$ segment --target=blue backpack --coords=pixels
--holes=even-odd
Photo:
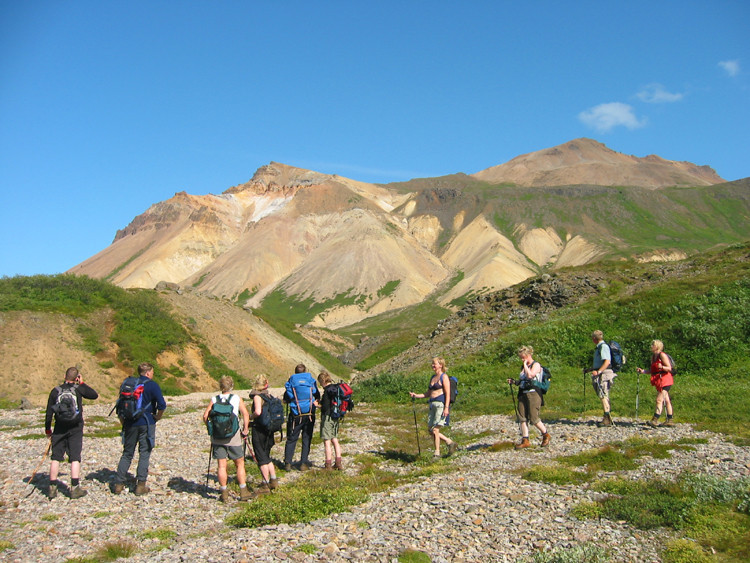
[[[623,367],[626,362],[627,361],[622,349],[618,343],[614,341],[610,341],[608,345],[610,349],[611,360],[610,365],[610,369],[616,373],[618,373]]]
[[[292,375],[285,385],[286,397],[287,401],[290,405],[290,410],[294,416],[312,416],[314,396],[317,390],[317,385],[314,379],[310,373],[304,372]]]
[[[532,383],[535,390],[539,393],[543,395],[549,390],[550,385],[552,376],[548,368],[541,365],[542,369],[542,376],[541,381],[535,379]]]

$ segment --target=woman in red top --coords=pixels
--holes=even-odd
[[[657,389],[656,406],[654,416],[648,423],[651,427],[657,427],[662,410],[662,405],[666,405],[667,420],[660,426],[670,427],[674,425],[673,420],[673,411],[669,391],[673,383],[673,367],[669,357],[664,351],[664,345],[662,341],[658,340],[653,340],[651,347],[652,355],[650,367],[647,371],[637,367],[638,373],[651,373],[650,383]]]

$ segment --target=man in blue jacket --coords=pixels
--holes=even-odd
[[[305,364],[298,364],[295,369],[295,374],[291,376],[285,385],[284,401],[290,404],[289,414],[287,422],[287,438],[284,462],[286,471],[290,471],[292,467],[292,461],[299,436],[302,434],[302,444],[300,470],[305,471],[310,469],[309,453],[315,424],[315,408],[318,404],[320,397],[315,378],[308,372]]]
[[[139,457],[136,474],[136,495],[144,495],[151,491],[146,485],[151,452],[155,444],[155,423],[161,419],[166,408],[166,403],[159,385],[153,381],[154,369],[150,363],[143,363],[138,366],[139,379],[138,384],[143,384],[142,399],[143,413],[137,420],[130,422],[123,420],[122,440],[123,446],[123,452],[117,468],[117,474],[113,488],[113,494],[120,494],[124,489],[128,472],[134,456],[136,445],[138,445]]]

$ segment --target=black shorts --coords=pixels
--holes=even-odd
[[[274,434],[258,426],[253,426],[251,439],[253,450],[255,454],[256,460],[259,466],[268,464],[273,462],[270,456],[271,449],[274,444]]]
[[[666,386],[662,387],[662,391],[670,392],[668,391],[671,389],[672,385],[668,385],[670,386]]]
[[[70,462],[81,462],[83,431],[83,426],[60,434],[53,433],[51,436],[51,459],[60,462],[64,461],[66,452]]]

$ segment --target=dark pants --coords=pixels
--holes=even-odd
[[[145,482],[147,480],[151,451],[154,445],[155,433],[155,425],[141,425],[137,426],[124,427],[122,436],[123,444],[123,452],[118,465],[116,482],[124,484],[134,456],[136,445],[138,445],[139,457],[137,468],[136,477],[137,481]]]
[[[301,463],[309,465],[309,453],[315,425],[315,415],[298,418],[290,413],[287,422],[287,441],[285,447],[285,464],[291,464],[298,439],[301,432],[302,436]]]

